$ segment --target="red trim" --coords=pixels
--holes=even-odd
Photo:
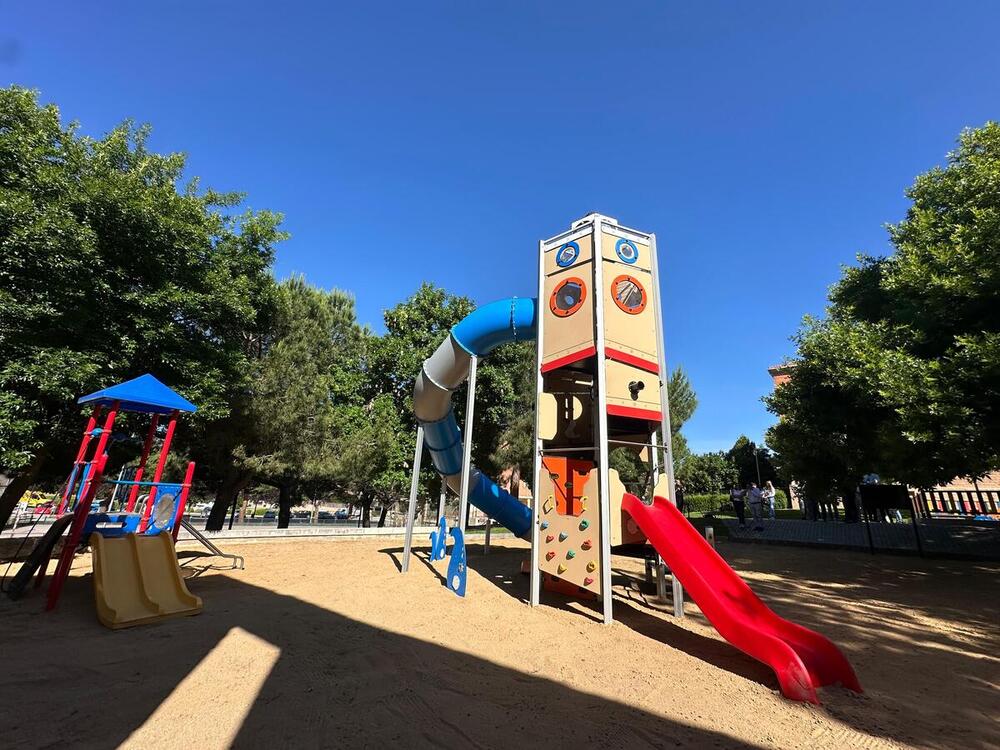
[[[568,365],[595,355],[596,353],[596,346],[591,346],[572,354],[565,356],[544,364],[541,367],[541,372],[545,373]]]
[[[651,373],[655,374],[659,373],[658,363],[653,362],[619,350],[605,346],[605,353],[607,358],[640,368]]]
[[[609,404],[607,408],[608,415],[619,416],[659,422],[662,414],[658,411]]]

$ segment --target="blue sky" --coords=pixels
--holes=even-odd
[[[29,3],[0,0],[0,82],[32,86],[89,134],[100,135],[126,116],[154,125],[153,148],[188,153],[190,170],[213,188],[246,191],[250,207],[282,211],[292,238],[278,250],[277,275],[302,272],[314,283],[354,290],[361,319],[380,329],[382,312],[428,280],[483,303],[498,297],[534,294],[536,242],[595,209],[658,235],[668,359],[689,371],[701,405],[685,431],[694,450],[726,449],[741,432],[758,439],[772,420],[759,400],[771,388],[766,368],[793,352],[789,339],[805,313],[822,313],[827,288],[857,252],[888,253],[883,223],[901,219],[907,204],[902,192],[915,175],[943,161],[960,129],[1000,117],[1000,3],[855,2],[607,3],[358,2],[347,5],[315,2]]]

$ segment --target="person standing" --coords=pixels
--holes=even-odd
[[[683,485],[679,479],[675,483],[675,500],[677,509],[683,514],[685,511],[685,498]]]
[[[775,507],[776,491],[772,483],[769,479],[766,483],[762,494],[764,503],[767,505],[769,513],[770,520],[775,520]]]
[[[747,498],[750,506],[751,514],[754,522],[753,531],[763,531],[762,518],[762,509],[763,495],[761,489],[752,481],[747,492]]]
[[[735,484],[731,487],[730,494],[730,499],[738,519],[740,529],[746,527],[745,510],[745,491]]]

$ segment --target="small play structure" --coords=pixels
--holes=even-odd
[[[195,464],[189,462],[182,483],[162,481],[179,414],[195,412],[197,407],[148,374],[80,398],[79,403],[93,407],[56,512],[56,519],[20,568],[7,590],[12,599],[20,597],[36,572],[36,587],[42,585],[51,556],[62,538],[63,544],[47,593],[46,610],[55,609],[76,552],[89,545],[93,553],[95,603],[99,620],[110,628],[122,628],[175,616],[199,614],[203,603],[186,589],[174,548],[193,479]],[[151,415],[138,464],[127,478],[104,479],[109,447],[118,436],[114,431],[116,419],[124,412]],[[151,482],[143,479],[161,417],[168,421]],[[114,489],[105,509],[94,501],[102,485]]]
[[[638,554],[656,557],[661,592],[665,562],[672,574],[674,614],[683,617],[683,586],[723,637],[739,649],[772,667],[787,698],[817,703],[816,687],[838,683],[859,693],[862,689],[850,664],[836,646],[823,636],[779,617],[760,600],[676,508],[673,499],[673,465],[669,437],[658,444],[658,435],[671,435],[662,329],[655,235],[623,227],[610,217],[591,213],[560,234],[538,244],[538,299],[502,299],[479,308],[459,322],[423,366],[416,380],[413,403],[418,425],[402,571],[408,571],[416,506],[417,478],[425,445],[447,486],[460,497],[460,509],[446,585],[461,596],[465,591],[464,527],[470,502],[519,537],[530,540],[530,605],[537,606],[541,588],[601,601],[604,623],[612,623],[611,554]],[[531,508],[512,497],[470,463],[477,361],[502,343],[537,339],[533,496]],[[650,465],[654,485],[648,503],[627,491],[608,461],[610,449],[628,447]],[[467,379],[468,391],[464,442],[451,407],[451,394]],[[444,558],[447,521],[442,517],[433,538],[432,560]]]

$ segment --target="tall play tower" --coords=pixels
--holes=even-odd
[[[658,444],[657,435],[671,435],[655,235],[622,226],[614,219],[594,212],[575,222],[569,230],[539,243],[535,455],[533,482],[537,524],[533,525],[531,603],[537,605],[542,579],[567,582],[602,599],[604,622],[612,621],[611,546],[646,542],[646,537],[621,507],[625,489],[616,471],[609,467],[609,451],[620,446],[640,453],[652,466],[658,496],[673,499],[673,472],[669,438]],[[682,614],[680,588],[674,587],[675,611]]]
[[[774,669],[786,697],[818,703],[815,687],[838,683],[857,691],[862,689],[849,663],[834,644],[821,635],[777,616],[758,598],[674,505],[670,423],[655,235],[620,226],[616,220],[593,212],[573,223],[569,230],[538,244],[538,299],[504,298],[479,307],[454,326],[417,375],[412,403],[418,425],[401,572],[409,570],[420,468],[425,446],[445,485],[460,496],[460,510],[445,585],[461,596],[465,591],[466,556],[463,535],[468,504],[474,505],[519,537],[530,540],[530,605],[538,606],[541,584],[560,593],[601,599],[604,623],[612,622],[611,554],[617,553],[657,554],[671,569],[674,615],[683,616],[683,585],[704,614],[730,643]],[[534,457],[531,508],[523,505],[470,463],[477,361],[505,342],[537,339]],[[608,460],[612,449],[630,449],[650,465],[653,484],[651,499],[629,493]],[[464,440],[451,407],[454,391],[468,382]],[[446,557],[447,519],[442,517],[432,540],[431,561]],[[663,565],[658,564],[658,588],[662,593]]]

